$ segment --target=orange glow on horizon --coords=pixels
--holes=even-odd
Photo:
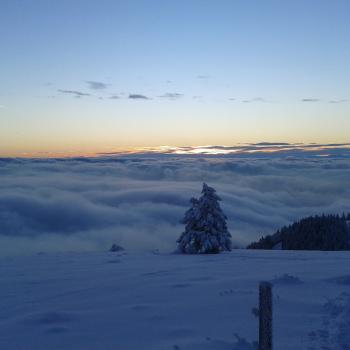
[[[115,149],[92,151],[66,151],[28,152],[4,153],[0,157],[21,158],[64,158],[87,157],[101,157],[124,156],[142,154],[186,155],[206,155],[210,156],[215,155],[246,154],[273,153],[293,151],[310,151],[314,152],[335,149],[350,149],[350,144],[340,144],[322,145],[304,144],[300,143],[294,144],[270,144],[266,143],[256,144],[242,144],[238,144],[229,146],[225,145],[186,146],[179,147],[175,146],[143,147],[132,147]],[[326,156],[324,153],[319,156]]]

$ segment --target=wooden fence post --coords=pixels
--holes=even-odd
[[[259,289],[259,350],[272,350],[273,346],[272,319],[272,284],[269,282],[260,282]]]

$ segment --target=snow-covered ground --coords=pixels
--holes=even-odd
[[[350,349],[350,254],[346,252],[303,252],[234,250],[228,254],[192,256],[135,252],[113,253],[82,253],[40,254],[29,256],[0,258],[0,350],[55,349],[118,349],[122,350],[135,349],[175,350],[196,349],[252,349],[251,343],[257,339],[258,322],[251,309],[258,304],[258,281],[263,280],[272,280],[274,285],[274,333],[275,349],[291,350],[302,349]]]

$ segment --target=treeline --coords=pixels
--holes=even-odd
[[[282,228],[272,235],[263,236],[259,241],[254,242],[247,246],[247,249],[272,249],[295,250],[322,250],[326,251],[339,250],[350,250],[350,229],[348,221],[350,221],[350,213],[347,215],[323,215],[304,218],[297,222]]]

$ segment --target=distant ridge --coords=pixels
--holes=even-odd
[[[304,218],[288,226],[285,226],[273,234],[261,237],[259,241],[253,242],[247,246],[247,249],[271,249],[294,250],[318,250],[327,251],[350,250],[350,214],[341,216],[337,215],[323,215],[319,216],[312,216]]]

